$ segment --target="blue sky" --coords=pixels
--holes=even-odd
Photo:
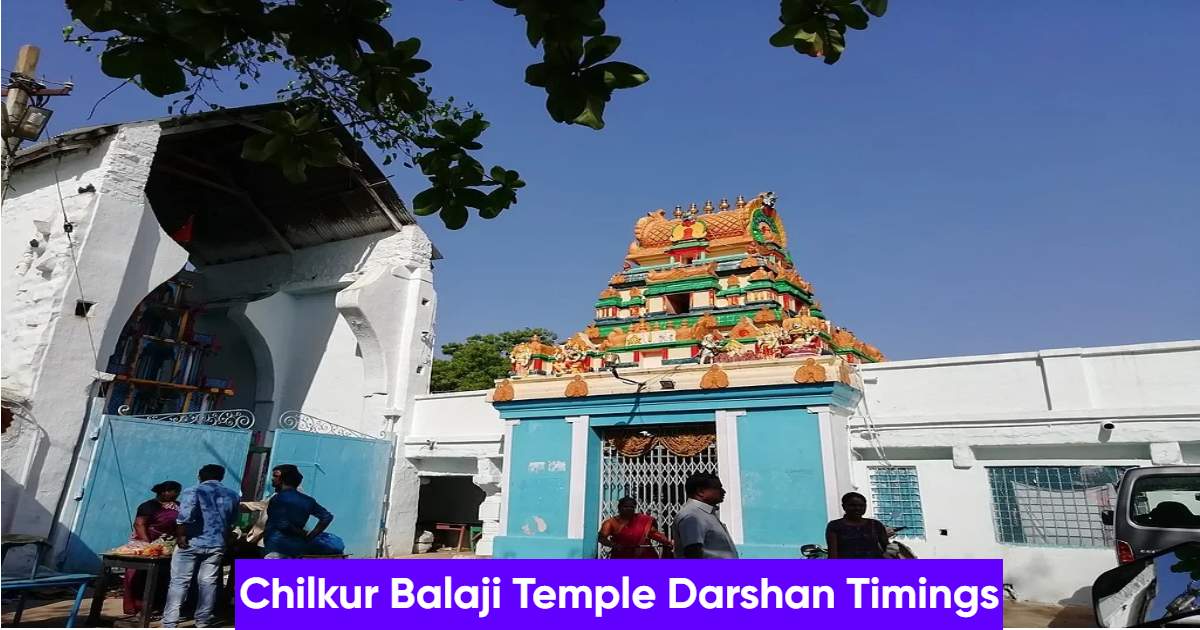
[[[445,256],[436,266],[439,341],[535,324],[569,334],[588,324],[596,296],[620,266],[637,218],[656,208],[775,190],[800,272],[811,281],[830,318],[897,359],[1200,338],[1200,87],[1195,68],[1200,42],[1194,35],[1200,3],[1184,0],[1154,2],[894,2],[889,14],[865,32],[850,32],[847,54],[833,67],[766,43],[776,24],[776,2],[609,2],[608,31],[625,39],[617,58],[637,63],[651,73],[648,85],[615,94],[603,132],[555,124],[544,111],[544,93],[522,83],[524,66],[539,59],[524,38],[523,22],[489,1],[429,0],[399,4],[388,25],[397,37],[420,36],[436,94],[470,100],[494,123],[484,137],[484,160],[518,170],[528,183],[517,206],[491,222],[474,217],[462,231],[447,231],[434,216],[420,221]],[[52,80],[74,79],[76,94],[55,100],[51,129],[164,115],[167,103],[127,86],[99,105],[91,122],[85,119],[98,98],[118,83],[101,75],[94,56],[59,42],[67,16],[61,2],[4,3],[4,68],[24,41],[42,45],[41,73]],[[397,165],[386,170],[406,200],[424,187],[419,174]],[[231,86],[221,103],[234,106],[271,98],[271,89],[243,93]]]

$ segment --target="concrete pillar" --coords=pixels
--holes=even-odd
[[[435,303],[430,262],[432,244],[418,226],[406,226],[403,231],[384,239],[355,281],[337,293],[336,306],[357,339],[362,356],[364,384],[364,425],[359,430],[372,435],[385,431],[397,441],[386,520],[387,528],[384,548],[388,556],[410,555],[413,551],[420,487],[418,471],[403,455],[403,444],[411,425],[413,395],[428,392],[429,370],[433,353],[433,322]]]
[[[421,481],[416,468],[404,457],[398,457],[393,472],[393,476],[386,519],[387,530],[384,545],[384,557],[392,557],[411,555],[414,551]]]
[[[499,529],[502,535],[508,535],[508,520],[510,492],[511,452],[514,427],[519,424],[521,420],[505,420],[501,447],[502,459],[500,503]]]
[[[1093,406],[1090,380],[1082,355],[1081,347],[1055,350],[1043,350],[1038,353],[1039,361],[1042,369],[1048,409],[1053,410],[1076,409],[1087,409]]]
[[[735,544],[744,544],[742,500],[743,495],[737,429],[738,418],[746,414],[744,410],[737,411],[721,410],[716,412],[715,423],[718,457],[718,475],[727,493],[725,500],[720,508],[721,518],[725,523]]]
[[[840,498],[843,494],[854,490],[851,467],[851,452],[848,433],[848,421],[851,411],[837,406],[813,406],[806,410],[817,415],[821,439],[821,449],[825,487],[825,507],[830,519],[840,518],[842,514]]]
[[[482,556],[491,556],[493,551],[493,539],[501,533],[501,523],[502,499],[501,490],[503,475],[499,458],[482,457],[477,459],[477,472],[472,478],[473,483],[485,492],[485,497],[479,508],[479,518],[482,523],[482,537],[476,548],[476,554]]]
[[[587,481],[587,438],[589,431],[589,417],[585,415],[565,418],[572,428],[569,488],[567,538],[584,538],[584,528],[585,501]]]

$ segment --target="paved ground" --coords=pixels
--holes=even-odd
[[[61,598],[45,599],[28,599],[22,617],[20,626],[65,627],[74,596],[64,593]],[[123,614],[120,590],[112,590],[105,599],[99,627],[138,627],[136,618],[130,618]],[[77,627],[86,626],[86,619],[91,603],[91,591],[85,594],[76,625]],[[15,600],[4,599],[2,622],[4,626],[12,625]],[[229,618],[217,618],[218,626],[233,627]],[[180,627],[194,627],[193,621],[189,620],[180,623]],[[151,622],[151,627],[161,627],[161,623],[156,620]]]
[[[1091,608],[1086,606],[1063,606],[1025,602],[1006,601],[1004,609],[1004,626],[1022,628],[1089,628],[1096,627],[1094,616]]]
[[[64,627],[73,601],[74,592],[63,591],[60,596],[43,599],[28,598],[21,620],[22,626],[35,626]],[[137,627],[136,619],[123,614],[120,589],[111,590],[105,600],[101,615],[100,627]],[[408,556],[411,559],[477,559],[473,553],[448,550],[441,550],[430,553]],[[14,618],[15,600],[5,599],[3,603],[2,625],[10,626]],[[91,590],[85,594],[76,626],[83,626],[91,604]],[[189,620],[181,623],[179,627],[194,627],[193,623]],[[161,623],[156,620],[151,622],[151,627],[161,627]],[[230,624],[232,619],[226,618],[225,623]]]
[[[1025,602],[1006,601],[1004,609],[1004,627],[1041,628],[1087,628],[1096,627],[1090,606],[1063,606]],[[64,627],[72,601],[73,593],[63,592],[62,597],[45,600],[28,600],[21,625],[34,626]],[[105,600],[100,625],[104,627],[136,627],[136,622],[122,614],[120,590],[113,590]],[[473,555],[465,553],[443,552],[432,553],[409,556],[410,559],[474,559]],[[12,623],[14,602],[6,600],[3,606],[3,625],[7,626]],[[83,625],[91,602],[89,592],[83,601],[78,625]],[[180,627],[194,627],[191,621],[182,622]],[[153,621],[150,627],[162,627],[158,621]]]

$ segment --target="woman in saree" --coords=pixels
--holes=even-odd
[[[604,521],[601,525],[599,535],[599,543],[611,549],[610,557],[614,559],[659,559],[658,553],[650,544],[651,540],[659,542],[669,555],[673,548],[673,542],[658,530],[656,520],[648,514],[638,513],[636,500],[630,497],[624,497],[618,501],[618,514]]]
[[[182,489],[181,483],[174,481],[164,481],[151,488],[156,497],[142,503],[137,509],[131,540],[141,541],[151,543],[164,536],[174,536],[178,511],[177,499]],[[162,602],[145,602],[141,600],[144,590],[145,572],[134,570],[126,570],[124,578],[124,596],[123,605],[125,614],[132,615],[139,613],[145,605],[154,606]],[[169,580],[159,580],[160,592],[155,599],[164,600]]]

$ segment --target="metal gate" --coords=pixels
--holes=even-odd
[[[129,540],[137,506],[154,496],[150,488],[161,481],[174,480],[186,487],[196,485],[199,467],[212,463],[220,464],[227,469],[223,484],[240,491],[241,479],[250,445],[254,415],[244,410],[137,416],[102,415],[98,428],[87,438],[94,442],[94,451],[63,558],[64,571],[95,572],[100,566],[99,555]]]
[[[617,514],[617,500],[629,495],[638,501],[638,511],[655,517],[662,532],[674,539],[674,518],[686,500],[685,483],[688,477],[697,472],[717,473],[718,469],[716,439],[694,456],[682,456],[671,452],[659,441],[654,441],[645,453],[635,456],[628,456],[619,452],[613,438],[622,433],[627,433],[628,429],[618,429],[601,434],[603,442],[600,464],[600,522]],[[697,433],[715,435],[714,424],[685,426],[671,425],[672,430],[691,430]],[[653,436],[652,429],[641,432],[648,437]]]
[[[274,433],[269,469],[281,464],[292,464],[298,467],[304,477],[301,488],[335,516],[328,531],[344,540],[347,554],[359,558],[377,557],[384,520],[394,449],[392,440],[375,438],[346,428],[326,420],[298,412],[288,412],[280,416],[279,426]]]

